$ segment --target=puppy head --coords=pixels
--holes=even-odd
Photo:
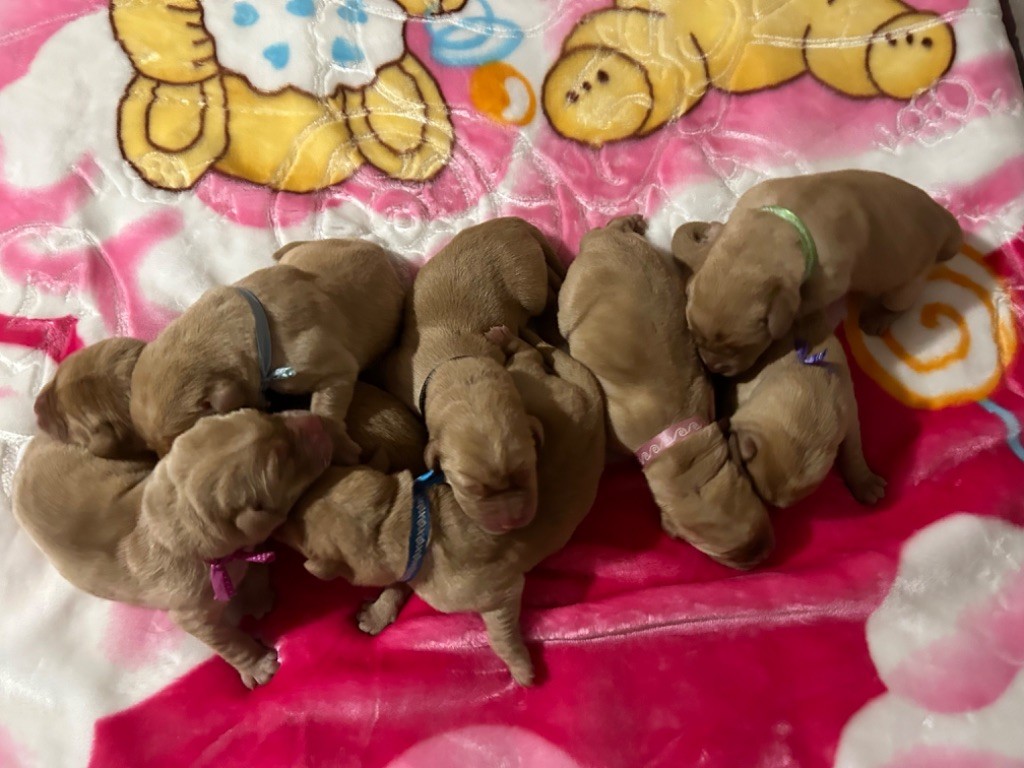
[[[635,135],[641,130],[653,107],[652,89],[646,68],[634,58],[615,48],[599,46],[581,46],[565,54],[557,60],[546,76],[543,86],[544,109],[553,128],[562,136],[597,147]]]
[[[771,343],[789,332],[797,316],[800,302],[800,278],[804,261],[799,236],[794,227],[769,213],[757,211],[737,214],[706,250],[696,273],[687,286],[686,316],[689,327],[702,358],[710,370],[723,375],[734,376],[750,368]],[[701,259],[701,249],[689,249],[693,259]],[[791,265],[789,270],[781,270],[773,266],[780,263]],[[688,253],[681,235],[678,241],[682,252]]]
[[[323,420],[307,412],[288,412],[272,415],[244,409],[231,414],[204,418],[176,440],[170,452],[160,461],[143,497],[143,513],[152,535],[169,548],[207,559],[225,556],[241,548],[262,544],[281,523],[300,496],[329,466],[333,447]]]
[[[645,474],[662,514],[662,526],[671,535],[685,540],[715,560],[730,567],[745,570],[755,567],[770,554],[774,546],[774,537],[767,511],[747,480],[729,459],[724,439],[719,431],[704,448],[701,455],[695,460],[687,451],[671,450],[663,453],[645,469]]]
[[[263,400],[258,387],[241,374],[210,366],[201,354],[198,359],[185,359],[174,351],[177,346],[174,340],[161,338],[147,346],[140,355],[131,380],[131,418],[140,434],[151,448],[161,457],[167,454],[176,438],[205,416],[228,413],[241,408],[262,406]],[[181,349],[189,349],[189,345],[181,345]]]
[[[830,440],[825,432],[820,434],[821,439],[809,439],[809,434],[802,437],[794,431],[818,430],[811,424],[763,423],[747,423],[734,419],[729,440],[731,456],[734,462],[744,467],[759,495],[770,504],[782,508],[788,507],[803,499],[819,486],[834,463],[838,449],[838,439]]]
[[[444,390],[433,396],[427,411],[427,423],[430,439],[425,454],[426,465],[442,469],[459,505],[470,518],[490,533],[502,533],[528,525],[535,518],[537,507],[537,448],[544,438],[540,421],[528,415],[510,373],[497,362],[483,358],[469,358],[450,363],[439,371],[445,373]]]
[[[81,446],[98,456],[113,459],[138,458],[147,452],[144,442],[134,429],[130,416],[129,399],[132,372],[145,344],[141,340],[126,338],[114,338],[101,341],[71,355],[60,364],[54,377],[40,392],[34,404],[34,410],[39,428],[55,439]]]

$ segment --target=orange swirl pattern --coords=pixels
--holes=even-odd
[[[1009,299],[1000,280],[976,250],[965,245],[962,254],[934,269],[918,306],[897,320],[889,332],[878,338],[868,336],[859,329],[857,319],[859,307],[853,301],[844,325],[851,352],[859,365],[893,397],[912,407],[938,409],[977,401],[986,397],[995,389],[1012,359],[1016,345],[1016,333]]]

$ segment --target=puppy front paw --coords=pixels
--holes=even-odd
[[[271,648],[262,656],[248,664],[236,667],[241,679],[244,685],[251,690],[258,686],[268,683],[280,667],[277,651]]]
[[[379,634],[397,619],[398,609],[392,602],[379,599],[372,602],[366,603],[360,611],[357,617],[357,623],[360,630],[368,635],[375,636]]]
[[[642,236],[646,233],[648,226],[646,219],[641,214],[635,214],[631,215],[618,217],[609,222],[606,228],[616,228],[626,232],[632,232]]]
[[[501,325],[499,326],[494,326],[484,333],[485,338],[491,343],[504,349],[516,338],[507,326]]]
[[[866,505],[874,505],[884,498],[887,485],[887,481],[869,470],[866,470],[854,477],[847,478],[847,484],[852,494],[857,501]]]
[[[527,657],[526,659],[518,659],[508,664],[508,667],[514,681],[519,685],[525,687],[532,687],[535,679],[535,672],[532,663]]]

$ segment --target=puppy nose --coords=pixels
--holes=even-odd
[[[750,570],[765,560],[773,552],[775,542],[773,530],[770,524],[765,524],[748,541],[719,558],[724,564],[742,570]]]

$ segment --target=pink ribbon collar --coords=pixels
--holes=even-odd
[[[229,601],[235,594],[235,586],[231,578],[227,567],[231,562],[240,561],[251,563],[265,563],[272,562],[275,558],[274,553],[269,551],[260,553],[247,552],[241,549],[227,556],[208,561],[210,568],[210,579],[216,601],[224,602]]]
[[[675,423],[666,428],[638,448],[634,453],[643,468],[662,452],[675,445],[687,439],[709,424],[700,418],[688,418]]]

